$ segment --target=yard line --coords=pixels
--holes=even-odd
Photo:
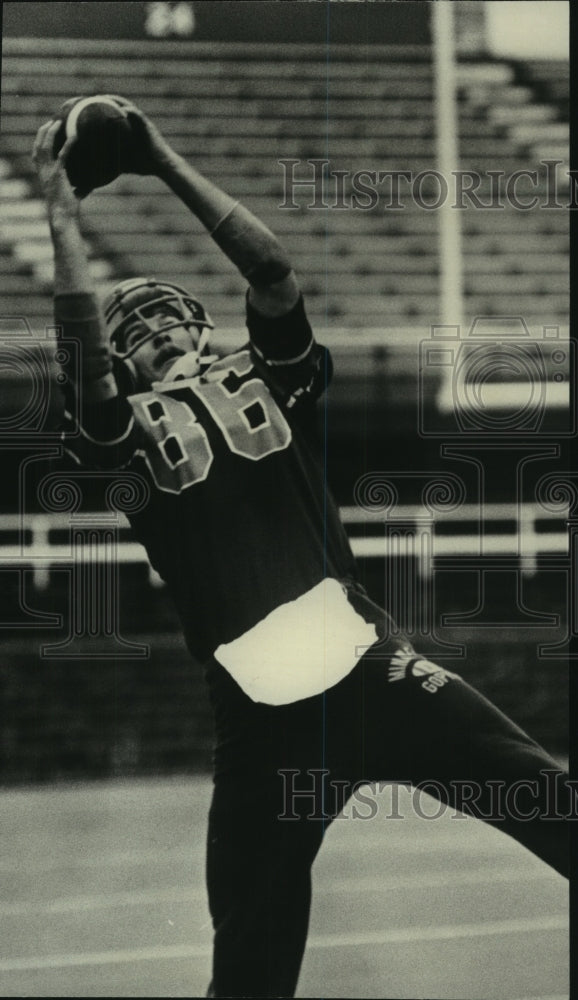
[[[50,818],[69,811],[76,815],[101,813],[103,809],[110,809],[134,816],[135,809],[146,814],[155,814],[158,807],[171,809],[178,816],[186,815],[188,821],[194,822],[199,815],[199,800],[208,806],[212,787],[211,775],[199,775],[189,781],[176,776],[107,779],[90,781],[71,782],[68,786],[54,786],[10,789],[2,788],[0,798],[5,811],[26,818],[31,818],[37,813],[45,814]]]
[[[431,927],[413,927],[394,929],[382,932],[361,932],[318,936],[311,940],[309,947],[318,949],[365,945],[378,945],[394,943],[405,943],[483,937],[506,934],[529,933],[541,931],[563,930],[567,929],[568,920],[558,915],[552,915],[547,917],[531,918],[520,918],[511,920],[493,921],[471,924],[446,925]]]
[[[82,912],[126,906],[138,906],[165,902],[198,901],[206,900],[207,896],[206,890],[198,886],[190,885],[157,890],[138,890],[97,895],[58,897],[48,900],[0,903],[0,916],[45,915],[73,912]]]
[[[191,843],[191,848],[177,847],[164,850],[160,848],[140,851],[96,854],[91,854],[84,857],[74,857],[68,856],[56,859],[48,859],[40,863],[33,863],[23,854],[4,861],[0,864],[0,872],[14,873],[20,866],[25,868],[26,873],[35,872],[44,872],[82,868],[115,867],[125,865],[148,864],[155,861],[172,860],[189,860],[195,856],[195,844]],[[202,849],[197,848],[196,853],[200,860],[204,865],[204,843]]]
[[[126,852],[95,854],[73,858],[69,856],[38,863],[22,854],[0,862],[0,872],[14,873],[19,866],[24,867],[27,873],[67,869],[146,864],[166,859],[177,860],[190,860],[195,857],[204,863],[204,842],[201,848],[195,845],[191,837],[191,847],[178,847],[165,850],[155,849]],[[495,842],[479,842],[478,836],[492,831],[476,829],[475,836],[466,836],[444,833],[432,836],[430,822],[427,835],[416,835],[412,830],[411,837],[405,840],[388,840],[387,833],[384,829],[379,837],[364,837],[362,842],[364,851],[378,850],[386,847],[401,855],[432,853],[451,850],[457,852],[495,852]],[[324,843],[323,854],[350,852],[357,849],[359,842],[350,839],[338,840],[334,837]],[[500,851],[509,854],[513,859],[519,856],[520,846],[503,838]]]
[[[428,874],[424,873],[380,879],[374,875],[363,878],[355,877],[334,880],[315,887],[315,895],[333,895],[341,893],[379,893],[404,888],[425,888],[486,885],[489,889],[495,884],[514,883],[545,880],[552,880],[554,874],[544,865],[543,869],[531,870],[526,873],[509,868],[503,871],[482,868],[460,873],[450,870]],[[189,901],[206,901],[206,888],[191,884],[156,890],[137,890],[94,895],[59,897],[48,900],[34,900],[0,903],[0,917],[5,916],[52,914],[103,909],[121,906],[139,906],[151,903]]]
[[[40,957],[17,958],[0,961],[0,972],[29,971],[55,968],[125,964],[143,961],[174,960],[193,958],[205,958],[211,956],[212,948],[210,944],[204,945],[178,945],[153,948],[145,948],[61,955],[52,955]]]
[[[362,893],[388,891],[403,888],[453,888],[458,885],[469,886],[484,885],[491,889],[493,885],[534,881],[547,880],[551,882],[559,880],[567,892],[566,881],[545,865],[539,869],[533,868],[526,871],[509,867],[503,871],[495,869],[481,868],[462,873],[457,872],[453,869],[434,873],[419,873],[403,876],[395,876],[381,880],[378,875],[331,880],[328,884],[315,888],[316,894],[328,895],[343,892],[349,893],[357,891]]]
[[[483,923],[440,926],[410,927],[380,932],[339,934],[311,937],[308,948],[315,950],[331,949],[352,946],[402,944],[427,941],[437,941],[511,934],[564,930],[567,922],[555,914],[549,917],[496,921]],[[213,951],[211,945],[181,945],[101,952],[14,958],[0,961],[0,972],[23,971],[81,966],[125,964],[143,961],[171,960],[209,957]]]

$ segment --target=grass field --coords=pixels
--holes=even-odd
[[[0,829],[4,849],[0,869],[3,888],[0,906],[0,995],[7,997],[203,997],[210,974],[211,930],[204,885],[205,823],[211,789],[209,778],[185,777],[2,791]],[[426,998],[433,1000],[566,1000],[568,993],[568,941],[566,881],[510,839],[472,819],[456,818],[449,810],[436,820],[417,817],[408,792],[400,801],[404,819],[390,819],[389,790],[384,791],[372,820],[336,819],[314,867],[314,899],[309,940],[298,991],[300,997]],[[422,812],[435,813],[438,804],[424,798]]]

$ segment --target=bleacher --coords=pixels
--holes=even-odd
[[[569,99],[570,73],[569,64],[565,60],[537,59],[524,61],[519,68],[520,77],[528,82],[537,94],[545,100],[557,106],[561,120],[567,120],[569,111]]]
[[[56,39],[6,39],[4,43],[2,111],[3,184],[0,238],[1,304],[4,314],[25,314],[39,322],[50,315],[51,249],[42,207],[37,200],[30,151],[37,127],[71,95],[114,91],[136,100],[157,123],[178,150],[272,226],[287,246],[302,282],[313,321],[331,329],[426,329],[439,320],[438,265],[438,214],[416,204],[408,188],[400,184],[402,210],[385,209],[388,185],[376,187],[380,199],[374,209],[333,209],[335,183],[316,188],[321,208],[307,209],[314,192],[295,189],[299,209],[283,209],[283,159],[300,159],[295,177],[311,177],[307,159],[328,159],[332,170],[410,170],[414,174],[435,168],[434,92],[430,49],[419,46],[334,46],[329,65],[324,47],[312,45],[146,42],[146,56],[141,43],[79,41],[73,58],[68,44]],[[157,179],[125,176],[86,199],[83,212],[94,277],[99,285],[144,272],[196,286],[221,329],[240,326],[244,283],[184,208]],[[463,209],[466,316],[522,314],[529,325],[568,323],[568,217],[564,211],[520,211],[508,204],[502,209]],[[545,126],[527,113],[537,106],[531,85],[521,85],[511,65],[466,62],[460,69],[460,170],[513,170],[538,168],[528,157],[529,136],[519,130]],[[540,189],[520,189],[520,194],[546,196],[543,180]],[[476,192],[486,202],[490,188],[486,178]]]

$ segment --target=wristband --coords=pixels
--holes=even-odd
[[[236,202],[223,216],[210,234],[219,247],[234,264],[251,285],[266,287],[281,281],[291,272],[291,264],[275,236],[240,203]]]

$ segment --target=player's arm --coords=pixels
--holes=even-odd
[[[250,284],[249,299],[253,307],[266,318],[286,315],[297,303],[300,293],[296,278],[287,255],[276,236],[249,210],[208,179],[175,152],[156,127],[133,103],[115,95],[125,106],[139,136],[143,159],[138,172],[157,175],[170,188],[199,220],[222,250]]]
[[[32,154],[46,206],[54,254],[54,321],[66,337],[80,341],[80,372],[64,368],[69,379],[65,389],[64,433],[72,432],[76,460],[89,466],[115,468],[127,463],[132,455],[134,426],[132,411],[126,399],[120,395],[114,375],[110,350],[100,303],[93,286],[79,220],[79,202],[69,182],[64,165],[71,142],[66,143],[58,157],[53,156],[54,138],[60,123],[51,121],[42,126],[37,133]]]
[[[159,176],[201,222],[222,251],[237,268],[250,285],[249,298],[254,308],[266,316],[276,317],[290,311],[299,297],[299,288],[287,254],[274,234],[252,212],[213,183],[167,146],[165,153],[159,164]]]
[[[82,361],[81,377],[82,393],[86,400],[103,401],[116,395],[118,391],[112,372],[112,362],[99,302],[92,283],[84,241],[81,233],[79,217],[80,202],[74,193],[65,171],[65,162],[72,140],[66,142],[57,158],[53,156],[54,139],[60,125],[59,121],[51,121],[40,127],[35,140],[32,155],[36,168],[39,182],[46,205],[54,256],[54,309],[56,325],[63,328],[65,335],[79,338],[82,345],[81,357]]]

